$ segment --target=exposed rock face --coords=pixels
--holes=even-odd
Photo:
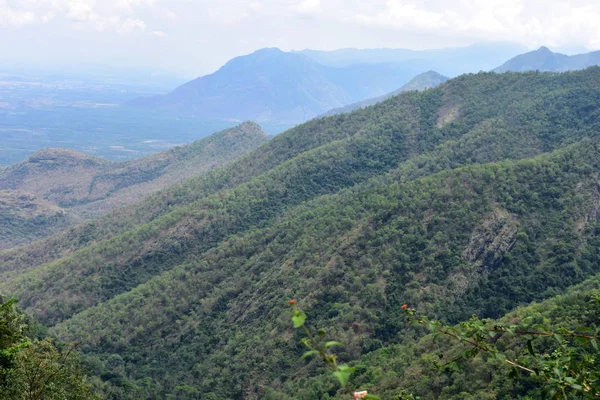
[[[507,211],[498,207],[484,220],[481,226],[475,229],[471,237],[468,245],[463,252],[463,257],[470,262],[477,268],[489,270],[499,265],[503,258],[505,253],[511,249],[515,243],[517,231],[517,224],[515,218]]]

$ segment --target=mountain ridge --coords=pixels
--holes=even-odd
[[[573,55],[569,56],[564,54],[552,52],[549,48],[542,46],[539,49],[514,57],[492,71],[500,73],[507,72],[521,72],[533,70],[538,70],[544,72],[563,72],[573,70],[584,69],[593,66],[600,65],[600,51]]]
[[[417,75],[430,70],[436,70],[448,76],[491,69],[524,49],[520,46],[508,43],[476,44],[470,47],[428,51],[408,51],[411,55],[397,57],[396,53],[406,53],[401,49],[373,49],[357,50],[349,49],[330,52],[306,50],[302,51],[284,52],[276,48],[264,48],[247,55],[235,57],[214,73],[197,78],[164,95],[134,99],[126,105],[136,107],[162,109],[205,117],[237,121],[250,119],[259,122],[273,121],[285,124],[300,123],[337,108],[395,91]],[[327,62],[328,57],[335,59],[338,53],[352,52],[352,62]],[[392,54],[382,56],[373,63],[372,52]]]
[[[235,127],[219,132],[190,144],[176,147],[157,154],[126,162],[115,163],[67,149],[46,149],[36,152],[23,162],[0,170],[0,190],[9,190],[21,193],[25,196],[34,196],[39,199],[53,204],[69,216],[71,223],[80,222],[97,217],[109,211],[141,200],[152,193],[202,174],[224,164],[256,148],[267,141],[266,135],[256,123],[247,122]]]
[[[375,104],[406,91],[415,90],[423,90],[435,87],[449,79],[446,77],[441,75],[434,71],[427,71],[415,77],[400,88],[388,94],[368,99],[339,108],[333,109],[322,115],[323,116],[330,116],[338,114],[351,112],[357,109],[367,107]]]

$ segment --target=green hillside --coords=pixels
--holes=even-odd
[[[242,155],[255,149],[267,141],[266,136],[259,126],[253,123],[248,122],[187,145],[176,147],[160,153],[131,161],[119,163],[113,163],[68,149],[47,149],[36,152],[25,161],[0,171],[0,190],[7,190],[21,193],[23,197],[33,196],[63,210],[71,225],[100,216],[114,209],[135,203],[160,190],[203,174],[227,163]],[[10,247],[23,239],[23,235],[16,231],[12,238],[7,235],[6,245],[0,248]],[[46,236],[43,231],[30,232],[25,237],[39,238]],[[8,230],[7,223],[2,223],[0,229]],[[34,219],[33,213],[27,218]],[[67,225],[64,220],[60,227]]]
[[[387,346],[366,355],[352,365],[358,370],[353,379],[355,385],[378,395],[383,400],[398,399],[400,394],[412,393],[423,399],[449,399],[464,400],[487,399],[541,399],[551,397],[540,390],[540,385],[533,375],[524,373],[517,379],[511,378],[511,372],[506,363],[484,352],[470,359],[460,361],[458,367],[440,368],[436,366],[448,366],[469,346],[447,338],[416,334],[405,338],[402,344]],[[540,330],[539,325],[553,329],[565,328],[573,330],[583,326],[597,328],[600,316],[600,276],[596,275],[583,283],[570,288],[567,293],[514,310],[499,320],[490,321],[489,326],[505,324],[526,326],[532,331]],[[337,382],[328,375],[305,379],[294,379],[284,392],[272,390],[270,397],[287,400],[324,398],[323,393],[332,393],[333,398],[340,396]],[[528,346],[514,337],[493,338],[499,348],[515,360],[530,352]],[[538,354],[550,355],[558,347],[556,339],[541,338],[533,342],[533,351]],[[582,348],[597,352],[589,343],[582,343]],[[572,398],[584,398],[571,394]]]
[[[66,214],[64,210],[47,201],[39,199],[34,196],[10,190],[0,190],[0,249],[9,247],[23,243],[29,242],[42,236],[48,236],[66,227],[73,222]]]
[[[521,305],[550,298],[600,272],[597,231],[600,162],[599,129],[600,68],[562,74],[525,73],[463,75],[426,92],[408,92],[353,113],[314,120],[290,130],[229,165],[153,195],[142,202],[110,213],[98,220],[35,244],[0,253],[0,292],[19,297],[21,305],[65,340],[81,342],[89,366],[102,380],[108,398],[244,399],[294,397],[294,382],[323,372],[314,362],[304,368],[294,332],[289,328],[286,300],[298,296],[318,326],[331,326],[329,334],[347,344],[338,356],[344,362],[402,341],[407,330],[399,305],[406,303],[418,305],[420,310],[454,324],[475,315],[498,318]]]

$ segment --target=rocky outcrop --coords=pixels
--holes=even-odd
[[[474,230],[468,245],[463,252],[463,257],[477,268],[487,270],[492,269],[500,264],[505,255],[513,246],[515,242],[518,228],[515,218],[507,211],[501,208],[497,208],[484,219],[482,224]]]

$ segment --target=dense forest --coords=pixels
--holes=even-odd
[[[300,333],[290,326],[288,299],[297,298],[315,326],[326,326],[328,336],[345,344],[335,349],[338,360],[357,367],[353,379],[357,389],[366,388],[385,399],[397,399],[403,389],[423,398],[540,398],[540,389],[533,380],[508,380],[503,370],[483,354],[466,361],[460,369],[442,372],[430,369],[429,361],[441,352],[452,353],[459,347],[450,341],[437,341],[406,321],[403,303],[446,324],[458,324],[474,316],[501,321],[542,320],[548,325],[599,325],[597,311],[585,309],[598,288],[600,269],[600,140],[600,67],[565,73],[484,73],[464,75],[422,92],[410,91],[355,112],[316,119],[283,133],[233,162],[151,195],[141,201],[33,244],[0,252],[0,293],[19,298],[18,305],[63,342],[80,343],[81,361],[95,380],[100,395],[110,399],[311,399],[346,398],[319,360],[301,359]],[[519,353],[519,345],[504,347]]]

